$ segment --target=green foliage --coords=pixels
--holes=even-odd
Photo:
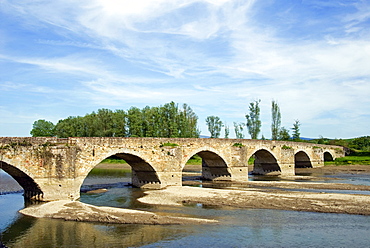
[[[160,147],[173,147],[180,146],[178,144],[174,143],[168,143],[170,142],[162,144],[161,143]]]
[[[54,132],[55,126],[52,122],[41,119],[36,121],[33,124],[33,128],[30,133],[32,136],[33,137],[52,137],[55,135]]]
[[[333,161],[331,161],[325,162],[325,165],[344,165],[357,164],[366,165],[370,165],[370,156],[346,156],[344,157],[338,158]]]
[[[110,157],[105,159],[100,163],[111,164],[126,164],[128,163],[124,160],[119,158]]]
[[[287,150],[288,149],[292,149],[292,147],[285,145],[284,146],[283,144],[282,149]]]
[[[54,135],[60,138],[75,137],[175,137],[194,138],[199,137],[200,132],[197,126],[198,117],[186,103],[180,108],[173,102],[158,107],[151,107],[147,106],[142,109],[136,107],[132,107],[126,111],[120,110],[113,111],[108,109],[100,109],[96,112],[82,116],[71,116],[65,119],[60,120],[55,127],[54,131]]]
[[[290,140],[290,136],[289,131],[287,128],[283,127],[282,127],[279,132],[278,139],[279,140],[287,141]]]
[[[227,126],[225,122],[225,127],[224,132],[225,130],[225,134],[224,138],[229,138],[229,136],[230,130],[228,124]]]
[[[261,127],[260,114],[260,108],[259,106],[260,100],[255,100],[255,101],[250,103],[249,108],[249,114],[245,116],[247,120],[247,124],[248,131],[251,136],[252,139],[257,139],[260,132]]]
[[[201,165],[202,163],[202,159],[199,155],[195,155],[193,156],[188,160],[186,164],[193,165]]]
[[[222,122],[218,116],[208,116],[206,119],[206,123],[208,127],[208,130],[211,134],[211,138],[219,138],[221,131],[222,126],[223,128],[223,124]]]
[[[111,168],[108,169],[98,168],[94,168],[90,171],[89,176],[97,176],[102,177],[100,176],[111,177],[123,177],[127,176],[127,173],[131,173],[132,170],[130,169]]]
[[[364,136],[362,137],[356,138],[352,140],[351,144],[351,148],[364,151],[370,152],[370,136]]]
[[[300,125],[301,125],[299,121],[300,120],[295,120],[295,121],[292,128],[293,133],[292,134],[292,139],[295,141],[300,141]]]
[[[234,142],[233,147],[240,147],[238,148],[244,147],[244,145],[240,143],[235,143]]]
[[[234,123],[234,127],[236,138],[239,139],[244,139],[244,135],[243,130],[245,126],[245,123],[238,123],[234,122],[233,125]]]
[[[319,139],[316,139],[305,141],[304,142],[320,144],[331,145],[335,145],[345,147],[351,149],[351,154],[355,154],[359,152],[370,152],[370,136],[365,136],[352,139],[331,139],[325,138],[322,136],[320,136]]]
[[[271,107],[272,116],[271,131],[272,135],[271,139],[273,140],[277,140],[279,136],[279,132],[281,124],[281,116],[280,109],[277,102],[273,101],[272,102],[272,109]]]

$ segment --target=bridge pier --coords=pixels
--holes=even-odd
[[[295,162],[294,149],[280,149],[280,159],[279,164],[281,171],[281,176],[294,176],[295,174]]]
[[[57,200],[64,199],[76,200],[80,198],[80,187],[84,179],[84,178],[58,179],[40,178],[35,180],[39,186],[42,192],[42,196],[38,196],[24,195],[28,199],[35,200],[48,201],[52,201]]]

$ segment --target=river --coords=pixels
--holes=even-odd
[[[219,224],[196,225],[141,225],[107,224],[74,222],[48,219],[39,219],[21,215],[17,211],[25,207],[25,202],[17,184],[6,172],[0,171],[0,216],[0,236],[2,243],[9,247],[165,247],[292,247],[369,247],[370,241],[370,216],[273,210],[257,209],[241,209],[226,207],[218,208],[200,205],[172,206],[153,206],[140,203],[135,200],[144,194],[143,190],[129,187],[126,183],[130,181],[130,174],[107,173],[88,176],[81,191],[85,191],[103,186],[109,188],[108,192],[101,194],[94,194],[82,193],[80,201],[91,204],[102,206],[120,207],[145,210],[179,216],[186,216],[215,219],[219,221]],[[369,185],[370,176],[361,176],[357,177],[344,175],[342,179],[355,184],[364,184]]]

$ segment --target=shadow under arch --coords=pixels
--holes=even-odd
[[[131,166],[132,170],[132,185],[136,187],[148,187],[151,185],[158,185],[159,188],[161,183],[158,176],[156,172],[150,164],[143,159],[135,155],[130,154],[126,153],[116,153],[115,156],[124,160]]]
[[[310,159],[308,155],[303,151],[300,151],[296,153],[294,157],[295,161],[295,168],[312,168],[312,164]]]
[[[156,171],[154,169],[150,164],[140,157],[129,153],[125,153],[118,153],[111,155],[109,155],[103,159],[112,157],[113,156],[120,159],[125,160],[131,168],[131,185],[135,187],[142,188],[151,188],[156,189],[161,187],[161,182]]]
[[[26,173],[19,169],[5,162],[1,161],[0,162],[0,169],[1,169],[7,173],[23,188],[24,192],[24,198],[30,200],[42,200],[43,198],[43,193],[38,184],[29,176]]]
[[[327,151],[323,153],[324,157],[324,161],[333,161],[334,159],[331,153]]]
[[[278,164],[276,159],[272,153],[264,149],[260,149],[255,152],[252,156],[254,157],[254,162],[252,171],[250,173],[253,175],[267,175],[276,176],[281,174],[281,169],[279,165]]]
[[[231,176],[230,172],[228,171],[228,167],[226,163],[223,158],[214,152],[206,150],[195,153],[202,158],[202,178],[206,180],[230,180]]]

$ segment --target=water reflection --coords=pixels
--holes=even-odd
[[[89,223],[66,221],[56,220],[43,218],[39,219],[23,216],[11,224],[3,233],[3,243],[11,247],[91,247],[126,247],[139,246],[159,241],[164,239],[179,232],[177,229],[171,229],[165,226],[143,225],[102,225]]]

